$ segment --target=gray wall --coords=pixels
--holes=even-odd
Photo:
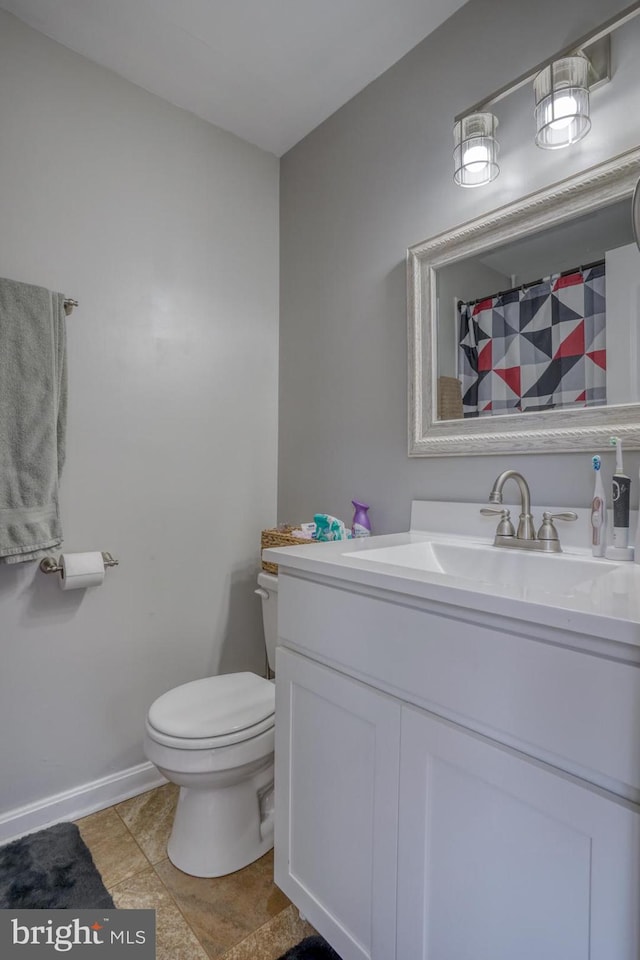
[[[638,27],[614,35],[614,79],[592,96],[593,130],[585,140],[564,151],[542,151],[534,145],[532,90],[528,85],[495,108],[500,120],[501,175],[490,187],[474,190],[459,189],[452,181],[452,126],[454,116],[625,7],[627,0],[540,0],[535,4],[471,0],[457,14],[290,151],[281,161],[281,300],[279,472],[278,519],[305,520],[318,510],[351,519],[351,497],[369,501],[374,531],[384,533],[407,528],[411,498],[483,501],[496,475],[507,466],[521,469],[531,482],[533,501],[580,507],[591,501],[593,481],[589,454],[575,455],[409,459],[407,455],[405,248],[640,143]],[[637,475],[638,455],[629,455],[624,464]],[[614,458],[608,456],[606,468],[610,474]]]
[[[32,563],[0,568],[0,825],[3,812],[141,764],[145,712],[153,698],[176,684],[217,672],[265,668],[259,601],[253,594],[259,554],[259,530],[275,520],[276,490],[278,255],[278,161],[272,156],[168,104],[0,12],[0,275],[61,290],[81,303],[68,322],[70,396],[67,461],[61,486],[65,550],[111,550],[121,563],[100,589],[65,594]]]

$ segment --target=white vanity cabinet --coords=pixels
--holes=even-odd
[[[280,567],[276,718],[276,882],[345,960],[639,960],[640,941],[640,667],[631,652],[598,645],[598,640],[464,609]]]
[[[640,821],[637,813],[558,772],[421,711],[403,707],[399,813],[397,960],[515,960],[631,960],[638,956],[638,886]]]
[[[275,850],[277,883],[346,960],[369,960],[376,957],[391,960],[395,955],[398,782],[401,705],[388,696],[281,647],[277,652],[276,776],[277,780],[276,829],[279,838]]]

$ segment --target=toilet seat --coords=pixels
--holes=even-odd
[[[158,744],[182,750],[210,750],[232,745],[250,740],[274,728],[274,714],[260,723],[232,734],[217,737],[205,738],[182,738],[169,735],[156,730],[147,719],[146,726],[146,731],[149,737]]]
[[[246,672],[210,677],[186,683],[163,694],[150,707],[146,724],[148,735],[157,743],[179,749],[194,750],[215,749],[252,739],[274,727],[275,691],[271,682],[254,674]]]

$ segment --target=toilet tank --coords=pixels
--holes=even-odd
[[[277,638],[277,610],[278,576],[264,572],[259,572],[258,577],[258,589],[256,593],[261,596],[262,602],[263,624],[267,656],[270,669],[275,672],[275,653]]]

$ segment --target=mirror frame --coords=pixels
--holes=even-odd
[[[436,345],[437,306],[436,269],[587,213],[628,197],[631,218],[631,201],[640,173],[640,151],[638,147],[462,225],[409,248],[407,254],[409,453],[410,457],[595,451],[608,447],[610,435],[619,436],[627,449],[640,449],[640,403],[566,410],[557,410],[445,421],[436,419],[437,350]]]

